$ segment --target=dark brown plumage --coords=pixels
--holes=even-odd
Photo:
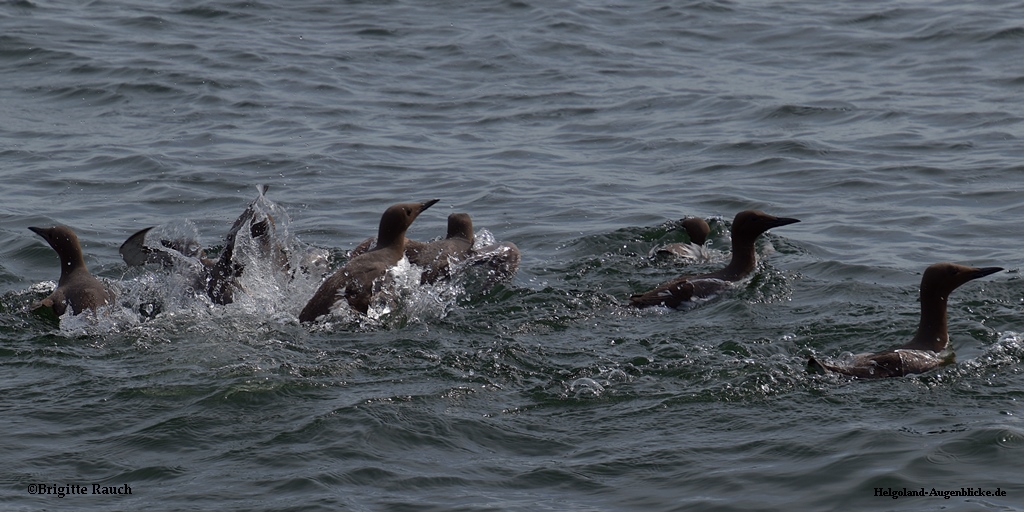
[[[61,275],[56,288],[49,296],[34,304],[31,308],[49,307],[59,317],[70,307],[76,316],[87,309],[95,310],[101,306],[114,303],[114,295],[96,278],[87,270],[79,241],[72,229],[66,226],[55,226],[48,228],[30,227],[28,228],[43,238],[59,255],[61,266]]]
[[[438,198],[421,203],[402,203],[391,206],[382,215],[378,231],[376,247],[351,259],[340,269],[324,281],[300,313],[298,318],[302,322],[309,322],[328,313],[337,301],[344,298],[353,310],[366,314],[374,292],[374,283],[403,258],[405,253],[406,231],[418,215],[436,203]]]
[[[999,267],[976,268],[950,263],[936,263],[927,268],[922,277],[920,291],[921,317],[918,329],[911,341],[897,348],[880,352],[855,355],[851,363],[842,365],[825,362],[810,356],[807,369],[817,372],[830,371],[861,378],[877,378],[903,376],[927,371],[948,362],[938,354],[945,349],[948,342],[947,319],[947,304],[950,293],[964,283],[1002,271]]]
[[[232,303],[234,299],[234,292],[238,287],[237,278],[241,276],[245,266],[240,264],[235,257],[236,239],[239,231],[248,224],[251,237],[258,242],[259,246],[269,254],[271,243],[270,234],[274,227],[273,218],[268,215],[260,220],[256,220],[257,204],[264,196],[269,187],[261,184],[258,188],[259,194],[235,221],[225,236],[225,246],[218,258],[212,265],[203,264],[207,270],[203,287],[207,295],[214,303],[223,305]]]
[[[469,266],[487,269],[488,281],[492,283],[511,280],[515,275],[521,262],[522,256],[516,244],[509,242],[502,242],[481,247],[473,251],[472,255],[465,264]]]
[[[429,242],[421,242],[405,238],[406,255],[410,261],[425,269],[421,279],[421,284],[430,284],[442,279],[452,277],[451,263],[459,263],[462,268],[479,267],[487,268],[489,282],[507,281],[515,275],[521,260],[521,254],[517,246],[510,242],[497,243],[473,249],[476,241],[471,220],[468,214],[456,213],[449,216],[448,232],[445,239]],[[349,253],[349,257],[353,258],[372,249],[376,243],[376,237],[370,237],[361,242]]]
[[[272,216],[266,215],[258,219],[258,204],[270,187],[261,184],[258,188],[258,195],[237,218],[225,236],[225,247],[216,259],[208,258],[200,243],[194,239],[161,240],[159,246],[147,246],[144,239],[152,227],[140,230],[128,238],[118,250],[128,266],[139,266],[149,263],[157,263],[169,268],[182,257],[198,263],[190,272],[197,272],[193,278],[195,289],[203,290],[214,304],[226,305],[233,302],[234,292],[238,287],[237,278],[241,276],[244,267],[235,256],[236,240],[239,231],[248,224],[250,234],[265,257],[272,258],[283,270],[288,271],[287,253],[274,239],[275,222]]]
[[[673,243],[662,246],[652,250],[650,256],[672,256],[689,259],[700,259],[701,250],[702,246],[706,243],[707,237],[710,233],[710,228],[704,219],[697,217],[690,217],[682,220],[682,226],[690,239],[689,243]]]
[[[757,237],[770,229],[798,222],[798,219],[776,217],[757,210],[749,210],[738,213],[735,217],[732,226],[732,258],[729,264],[723,269],[710,273],[692,276],[684,276],[662,284],[647,292],[630,296],[630,304],[635,307],[666,306],[676,308],[695,299],[706,298],[717,294],[729,286],[729,282],[733,282],[742,279],[755,269],[756,263],[755,242]]]
[[[421,283],[427,284],[436,282],[441,279],[451,277],[451,264],[460,262],[470,256],[474,242],[473,224],[469,215],[465,213],[451,213],[448,218],[446,238],[430,242],[420,242],[406,241],[406,254],[410,262],[423,268]]]

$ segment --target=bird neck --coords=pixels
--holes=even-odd
[[[382,229],[378,234],[378,236],[375,250],[392,250],[399,253],[404,253],[405,247],[405,232],[399,233],[396,235],[398,236],[386,234]]]
[[[927,294],[922,290],[921,299],[921,315],[919,327],[913,339],[902,348],[925,350],[940,352],[945,348],[948,342],[947,319],[947,310],[948,294]]]
[[[732,257],[730,263],[723,269],[717,273],[721,279],[733,281],[741,279],[753,271],[756,265],[756,255],[753,241],[749,242],[739,241],[734,237],[732,247]]]
[[[60,283],[63,284],[73,274],[80,269],[86,269],[83,256],[80,251],[72,254],[60,254],[61,264],[61,272]]]

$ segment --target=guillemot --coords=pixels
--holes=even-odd
[[[66,226],[55,226],[49,228],[29,227],[29,229],[42,237],[59,255],[61,266],[61,273],[57,288],[48,296],[32,305],[32,309],[49,307],[60,318],[70,306],[75,316],[87,309],[95,310],[101,306],[114,303],[114,294],[89,272],[85,264],[80,242],[72,229]]]
[[[810,355],[808,362],[808,370],[814,372],[834,372],[861,378],[873,378],[894,377],[923,372],[948,363],[951,359],[941,355],[948,343],[947,318],[948,295],[962,284],[1004,270],[999,267],[976,268],[952,263],[937,263],[928,267],[923,274],[920,287],[921,314],[918,329],[911,341],[897,348],[874,353],[857,354],[848,363],[836,363],[824,362]]]
[[[798,222],[798,219],[776,217],[757,210],[745,210],[735,216],[731,229],[732,239],[732,259],[726,267],[717,271],[705,274],[680,277],[662,284],[652,290],[639,294],[635,294],[630,297],[630,305],[641,308],[653,306],[665,306],[677,308],[696,299],[707,298],[718,294],[730,286],[732,282],[741,280],[754,270],[756,263],[755,242],[758,236],[770,229]]]
[[[298,317],[301,322],[310,322],[328,313],[337,301],[344,298],[353,310],[366,314],[375,291],[374,284],[381,278],[405,256],[406,231],[418,215],[440,200],[433,199],[420,203],[402,203],[391,206],[382,215],[379,226],[376,245],[373,249],[353,257],[341,268],[323,282],[302,310]]]
[[[704,219],[697,217],[688,217],[682,221],[681,225],[689,237],[689,243],[678,242],[656,247],[650,251],[649,257],[672,257],[689,260],[701,261],[710,260],[711,256],[705,244],[710,233],[710,227]]]

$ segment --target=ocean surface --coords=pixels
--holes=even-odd
[[[1017,1],[662,1],[250,1],[16,0],[0,4],[0,510],[709,511],[770,510],[1024,510],[1024,287],[1024,3]],[[424,241],[443,236],[448,213],[469,212],[481,239],[517,244],[523,259],[514,279],[495,283],[472,273],[433,287],[398,278],[394,306],[364,318],[340,312],[311,326],[298,323],[298,313],[324,276],[376,230],[381,213],[392,203],[441,199],[414,222],[408,237]],[[254,200],[258,184],[269,185],[266,207],[291,252],[327,254],[327,265],[285,279],[257,265],[247,269],[235,304],[216,306],[158,267],[128,268],[117,250],[129,235],[149,225],[167,236],[192,235],[216,255],[234,219]],[[673,277],[722,265],[647,258],[654,246],[688,239],[676,222],[689,215],[710,218],[712,248],[727,256],[731,218],[746,208],[801,219],[758,240],[759,267],[739,288],[688,310],[627,309],[627,298]],[[835,357],[897,346],[912,337],[918,323],[918,286],[925,267],[941,260],[1007,270],[964,285],[949,297],[949,330],[956,363],[922,375],[871,382],[806,372],[807,356]],[[90,270],[118,292],[118,303],[101,315],[57,318],[29,310],[59,279],[57,255],[27,226],[73,226],[82,242]]]

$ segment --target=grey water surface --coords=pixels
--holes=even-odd
[[[6,510],[1024,510],[1024,294],[1020,282],[1024,224],[1024,2],[603,1],[245,1],[24,0],[0,2],[0,507]],[[294,248],[326,250],[333,269],[357,243],[375,234],[380,214],[391,203],[440,198],[408,231],[412,239],[441,237],[449,212],[468,212],[483,235],[517,244],[524,257],[515,279],[492,286],[461,282],[425,290],[412,285],[398,307],[375,320],[300,325],[296,317],[323,272],[281,283],[254,268],[237,303],[219,307],[192,296],[183,283],[153,269],[128,269],[117,252],[122,241],[142,227],[195,235],[214,252],[259,185],[268,184],[280,231]],[[647,258],[653,246],[687,239],[673,222],[694,215],[712,219],[712,248],[727,252],[732,215],[751,208],[802,220],[761,238],[757,272],[735,291],[686,311],[629,310],[626,298],[678,275],[716,268]],[[918,323],[918,285],[923,268],[939,260],[1008,269],[955,290],[949,302],[949,328],[957,363],[926,374],[877,382],[806,373],[806,358],[889,348],[910,339]],[[91,271],[120,291],[116,311],[100,318],[48,318],[28,310],[59,277],[57,256],[26,227],[60,223],[77,230]],[[879,495],[924,490],[927,496]]]

